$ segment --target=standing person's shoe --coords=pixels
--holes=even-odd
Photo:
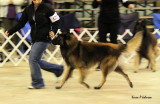
[[[43,89],[44,87],[45,86],[38,88],[37,88],[33,86],[28,86],[28,89]]]

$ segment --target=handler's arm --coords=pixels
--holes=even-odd
[[[124,7],[125,5],[126,8],[133,9],[134,8],[134,4],[133,6],[132,2],[130,2],[127,0],[121,0],[121,1]]]
[[[15,26],[8,30],[8,34],[9,36],[16,32],[17,31],[18,31],[22,28],[23,28],[27,21],[28,21],[28,17],[26,12],[26,8],[23,12],[21,17],[18,22]]]
[[[55,44],[56,46],[56,43],[54,39],[55,36],[59,28],[60,22],[60,18],[58,14],[52,9],[54,8],[49,8],[48,7],[49,11],[48,14],[49,12],[49,17],[52,25],[52,29],[49,34],[52,40],[52,44]]]
[[[48,14],[51,22],[52,30],[54,33],[55,34],[56,34],[60,24],[60,18],[58,14],[54,11],[54,9],[49,7],[48,10]]]

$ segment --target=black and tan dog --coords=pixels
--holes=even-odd
[[[155,68],[155,59],[158,53],[158,44],[156,36],[149,31],[146,26],[146,22],[148,21],[145,20],[141,20],[137,21],[134,31],[134,33],[138,33],[138,32],[143,35],[143,37],[142,42],[138,51],[137,52],[135,61],[135,65],[134,72],[137,72],[142,58],[146,58],[148,60],[148,64],[147,68],[149,68],[150,65],[151,67],[151,68],[154,72],[156,71]]]
[[[61,81],[59,86],[55,87],[58,89],[60,89],[71,75],[74,68],[79,70],[79,80],[80,84],[84,85],[85,87],[89,88],[89,85],[86,83],[84,81],[87,73],[86,73],[88,69],[96,65],[96,64],[101,66],[100,67],[102,72],[102,80],[99,85],[94,88],[96,89],[100,89],[106,81],[106,78],[109,73],[113,71],[117,72],[124,76],[128,83],[131,88],[133,87],[132,83],[129,78],[127,74],[125,74],[120,64],[119,63],[119,59],[122,53],[129,51],[136,51],[139,47],[141,43],[142,37],[143,37],[142,34],[137,33],[128,43],[127,45],[118,44],[106,43],[92,43],[87,42],[79,41],[77,39],[74,35],[67,33],[69,34],[62,34],[56,35],[56,38],[51,42],[56,45],[60,45],[60,48],[62,56],[65,62],[67,67],[65,69],[62,81]]]

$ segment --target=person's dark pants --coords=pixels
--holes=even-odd
[[[113,43],[117,43],[117,36],[120,23],[108,23],[98,22],[99,35],[98,33],[99,37],[99,42],[107,42],[106,37],[107,33],[110,33],[110,42]]]

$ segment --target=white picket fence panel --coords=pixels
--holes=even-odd
[[[9,59],[14,66],[18,66],[22,61],[26,61],[24,62],[28,63],[28,55],[31,49],[31,45],[26,41],[26,39],[30,32],[30,29],[24,36],[24,37],[18,32],[17,31],[14,35],[7,37],[1,29],[0,31],[0,35],[5,38],[5,40],[0,46],[0,52],[4,54],[5,55],[5,59],[0,63],[0,67],[2,67],[6,64]],[[99,42],[96,39],[97,34],[98,36],[98,31],[95,31],[94,34],[92,30],[92,34],[87,28],[83,28],[85,29],[82,29],[81,33],[76,33],[74,29],[70,29],[70,33],[73,33],[75,37],[77,37],[78,40],[83,41],[83,36],[84,36],[88,35],[89,39],[88,38],[88,42]],[[60,50],[58,44],[53,52],[51,52],[48,48],[45,52],[45,59],[46,57],[48,62],[49,62],[53,59],[55,64],[62,64],[63,62],[63,58],[61,57],[55,57],[58,52],[59,54]],[[127,29],[126,30],[123,35],[118,35],[117,41],[118,40],[124,44],[126,44],[126,43],[123,39],[123,37],[127,35],[128,33],[131,37],[132,36],[134,35],[129,31],[131,30]],[[130,55],[126,57],[127,56],[123,56],[124,60],[124,62],[128,63],[135,55],[135,53],[134,53]],[[11,40],[15,34],[16,35],[20,38],[20,41],[15,45]],[[10,43],[13,48],[14,49],[10,52],[7,52],[4,48],[7,44],[8,43]],[[19,48],[22,44],[22,43],[26,45],[28,49],[27,49],[25,53],[22,53]],[[15,53],[18,53],[19,55],[18,59],[13,58],[13,54]],[[160,32],[159,29],[155,29],[153,33],[158,33],[160,36]],[[160,58],[160,54],[156,59],[157,62]],[[59,31],[58,29],[58,33],[61,33],[60,29]],[[160,48],[159,49],[160,51]]]

